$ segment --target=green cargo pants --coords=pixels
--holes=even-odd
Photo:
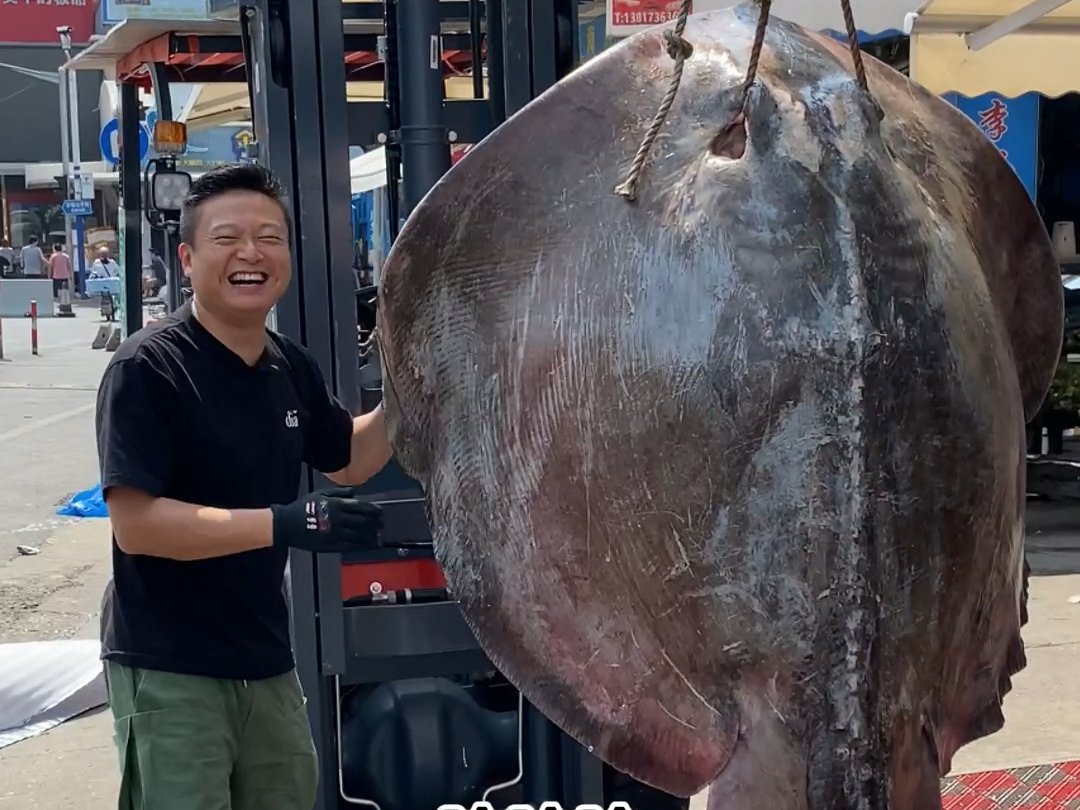
[[[122,775],[118,810],[310,810],[314,803],[318,779],[317,761],[302,691],[295,672],[263,681],[221,680],[131,668],[111,662],[104,663]]]

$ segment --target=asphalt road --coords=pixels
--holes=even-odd
[[[1027,509],[1027,533],[1026,546],[1028,559],[1034,575],[1059,575],[1080,573],[1080,504],[1037,502],[1029,502]]]
[[[93,485],[98,479],[94,435],[94,409],[97,384],[111,354],[89,348],[101,320],[96,308],[78,307],[76,319],[39,319],[39,355],[31,354],[29,320],[16,318],[3,318],[4,361],[0,361],[0,553],[0,563],[16,555],[17,545],[37,545],[67,520],[55,515],[56,508],[75,492]]]

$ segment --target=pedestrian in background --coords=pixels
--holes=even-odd
[[[6,237],[0,240],[0,274],[8,274],[12,272],[14,268],[15,250],[11,247],[10,240]]]
[[[168,301],[167,297],[168,289],[168,269],[161,255],[157,249],[152,247],[150,250],[150,280],[153,287],[152,294],[159,296],[168,309]]]
[[[31,236],[27,245],[22,248],[20,255],[20,263],[23,276],[29,278],[41,278],[46,276],[47,266],[46,258],[39,244],[37,236]]]
[[[90,272],[90,276],[94,278],[101,278],[118,277],[120,273],[119,267],[115,260],[112,259],[108,248],[103,246],[99,250],[97,259],[95,259]]]
[[[64,245],[56,242],[53,246],[53,252],[48,260],[49,275],[53,281],[53,290],[54,298],[59,298],[61,289],[69,289],[73,276],[71,259],[64,249]]]
[[[194,182],[182,208],[180,260],[194,290],[194,300],[123,341],[106,369],[98,395],[96,422],[101,481],[113,531],[113,576],[102,607],[102,650],[121,766],[120,810],[311,810],[318,782],[316,754],[292,651],[284,578],[289,549],[332,553],[378,547],[382,512],[345,488],[299,496],[303,463],[342,485],[359,485],[380,470],[391,457],[381,407],[356,419],[328,389],[319,366],[306,349],[265,327],[266,317],[290,284],[292,269],[288,217],[277,180],[262,166],[242,164],[215,168]]]

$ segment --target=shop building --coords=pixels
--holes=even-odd
[[[54,178],[48,184],[27,186],[27,167],[56,164],[61,162],[61,121],[59,68],[66,60],[56,28],[70,26],[73,54],[89,44],[93,34],[96,0],[0,0],[0,232],[18,248],[32,236],[49,241],[63,240],[64,218],[60,210],[62,196]],[[78,101],[79,139],[82,155],[94,156],[98,134],[98,102],[101,74],[92,72],[78,75]]]

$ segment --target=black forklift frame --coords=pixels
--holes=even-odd
[[[387,145],[389,188],[393,197],[404,163],[401,221],[450,166],[450,142],[475,143],[577,65],[577,0],[386,0],[382,3],[329,0],[210,0],[212,17],[240,25],[234,34],[168,35],[168,55],[199,51],[244,55],[257,148],[252,156],[272,168],[290,192],[295,279],[276,309],[276,328],[312,351],[333,391],[355,412],[369,411],[381,398],[379,378],[362,379],[357,346],[357,318],[351,239],[349,145]],[[290,560],[294,650],[320,760],[320,789],[314,810],[363,805],[379,810],[373,801],[345,798],[339,772],[340,698],[342,686],[495,671],[453,603],[344,605],[341,557],[293,551]],[[125,228],[123,251],[126,301],[140,302],[142,181],[138,151],[122,144],[138,144],[142,116],[137,87],[149,79],[160,121],[172,118],[168,81],[239,81],[237,65],[216,72],[203,64],[177,71],[164,61],[141,62],[141,76],[118,71],[120,112],[120,190]],[[553,799],[564,806],[605,802],[604,765],[520,697],[520,800],[536,806]],[[485,32],[488,97],[483,99],[483,76],[474,77],[474,99],[445,100],[440,42],[469,48],[475,66],[482,51],[478,36],[466,42],[446,25],[476,31],[492,19],[498,23]],[[386,99],[348,102],[346,52],[371,49],[390,54],[385,67]],[[413,509],[422,509],[420,489],[392,463],[366,487],[374,502],[411,500]],[[141,307],[128,304],[124,314],[127,335],[142,327]],[[319,474],[306,470],[305,486],[313,488],[327,484]],[[364,33],[348,33],[350,21],[366,24]],[[382,32],[371,34],[371,25],[382,20]]]

